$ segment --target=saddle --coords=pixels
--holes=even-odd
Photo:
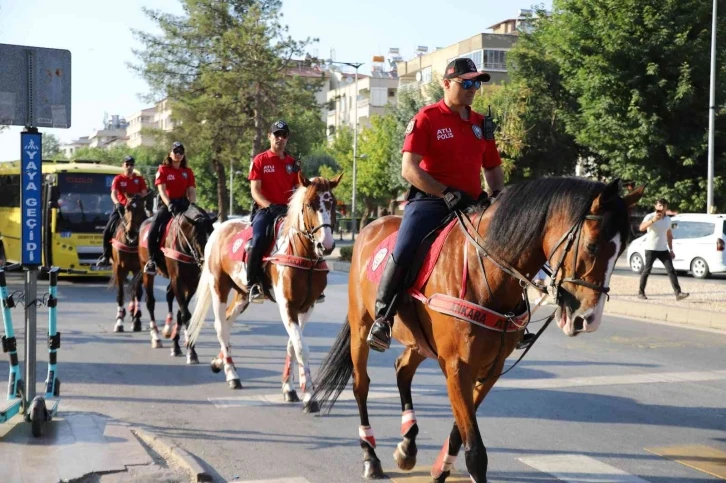
[[[248,247],[251,242],[253,234],[252,224],[250,224],[231,239],[227,247],[227,251],[230,259],[234,261],[241,262],[246,265],[247,261]],[[265,237],[267,247],[263,255],[263,261],[271,255],[275,247],[275,243],[277,239],[285,218],[284,216],[278,216],[275,220],[268,228]]]

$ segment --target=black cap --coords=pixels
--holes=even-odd
[[[449,63],[445,71],[444,79],[461,78],[467,80],[480,80],[487,83],[490,79],[490,75],[485,72],[478,71],[474,62],[474,61],[468,58],[457,58]]]
[[[289,128],[286,122],[282,120],[277,120],[279,121],[276,121],[270,126],[269,133],[274,134],[275,132],[279,132],[281,131],[287,133],[285,134],[289,134],[290,132]]]
[[[172,145],[172,151],[179,149],[183,152],[184,151],[184,147],[182,143],[180,142],[174,142]]]
[[[135,160],[133,156],[126,156],[124,160],[124,163],[127,164],[135,164]]]

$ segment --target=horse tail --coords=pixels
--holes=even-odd
[[[197,289],[195,294],[191,303],[195,303],[195,308],[188,327],[190,345],[196,344],[197,339],[204,325],[206,315],[211,304],[212,288],[212,275],[205,264],[202,270]]]
[[[353,364],[350,347],[351,343],[351,328],[347,316],[344,325],[328,354],[322,363],[318,371],[318,375],[314,385],[315,389],[311,399],[319,403],[321,409],[327,408],[326,413],[329,413],[339,396],[346,386],[352,375],[353,371]]]
[[[142,282],[142,279],[144,272],[143,270],[140,270],[130,281],[128,286],[131,293],[135,294],[139,286]]]

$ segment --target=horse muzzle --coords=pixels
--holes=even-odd
[[[330,255],[335,248],[335,244],[334,240],[332,244],[329,249],[325,247],[322,242],[317,242],[315,248],[316,246],[316,252],[319,257]]]

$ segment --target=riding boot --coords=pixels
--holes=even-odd
[[[260,284],[260,280],[262,272],[262,259],[264,252],[264,246],[263,242],[258,244],[249,246],[247,254],[247,289],[249,302],[254,303],[262,303],[264,300],[264,295],[262,292]]]
[[[109,265],[111,257],[111,239],[114,231],[116,227],[116,223],[109,222],[105,228],[103,234],[103,252],[101,256],[97,261],[96,265],[100,267]]]
[[[367,342],[371,348],[379,352],[383,352],[390,347],[392,327],[397,305],[398,305],[399,292],[403,289],[402,284],[408,268],[400,266],[396,262],[391,255],[385,267],[377,293],[375,305],[375,315],[376,319],[371,329],[367,338]]]

